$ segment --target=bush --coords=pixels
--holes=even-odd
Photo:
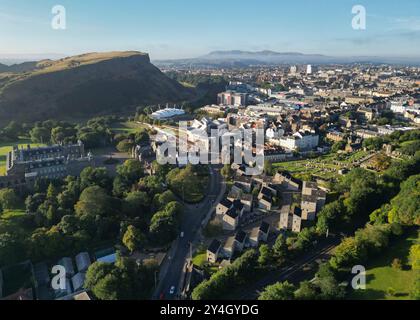
[[[394,259],[393,260],[391,264],[392,268],[397,270],[401,270],[403,266],[402,267],[402,263],[401,259],[396,258]]]

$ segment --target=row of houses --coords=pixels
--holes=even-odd
[[[292,193],[283,193],[283,204],[280,211],[279,228],[281,230],[289,230],[298,233],[305,227],[313,222],[316,218],[317,214],[325,204],[326,200],[326,192],[318,187],[317,183],[304,181],[301,189],[296,190],[294,184],[292,190],[289,190],[300,196],[300,206],[293,204],[292,197]]]
[[[257,247],[261,241],[267,242],[268,237],[270,230],[270,226],[268,222],[263,221],[260,226],[253,228],[249,234],[242,230],[238,231],[234,236],[228,237],[222,246],[221,240],[214,239],[211,243],[207,250],[207,261],[211,263],[216,263],[220,259],[225,259],[230,260],[236,252],[242,252],[244,248],[253,247]]]
[[[252,177],[241,176],[236,177],[229,194],[216,205],[216,218],[223,222],[222,223],[223,229],[231,231],[236,230],[240,224],[242,218],[253,211],[255,208],[266,211],[270,211],[276,206],[276,198],[279,193],[275,185],[258,177]],[[260,189],[258,195],[255,200],[254,197],[251,193],[252,187]]]

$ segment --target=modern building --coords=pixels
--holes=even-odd
[[[185,114],[185,112],[183,109],[179,109],[175,107],[171,108],[167,107],[165,109],[161,109],[154,112],[150,115],[151,118],[157,120],[166,120],[176,116],[180,116]]]
[[[306,151],[312,150],[319,145],[319,135],[306,131],[300,131],[288,136],[284,136],[279,139],[279,145],[284,148],[289,150],[293,150]]]
[[[218,94],[217,99],[217,103],[220,105],[225,105],[238,107],[243,106],[245,106],[247,102],[247,94],[245,93],[240,93],[232,91],[226,91]]]

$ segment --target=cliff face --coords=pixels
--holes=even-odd
[[[151,63],[148,55],[136,52],[120,52],[116,53],[88,54],[53,61],[48,60],[38,63],[37,69],[30,72],[9,77],[4,82],[0,81],[0,123],[5,123],[11,120],[28,122],[52,118],[63,119],[124,112],[141,105],[164,103],[172,103],[190,100],[194,95],[193,89],[188,89],[165,75]]]

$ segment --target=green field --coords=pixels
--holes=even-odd
[[[6,143],[0,144],[0,176],[5,174],[6,170],[6,167],[5,169],[7,155],[12,149],[14,145],[18,144],[20,148],[21,147],[26,147],[28,143],[29,145],[30,143],[31,147],[35,147],[42,146],[42,144],[35,143],[31,143],[31,141],[27,139],[22,139],[13,143]]]
[[[119,133],[134,133],[138,131],[143,128],[147,129],[147,126],[141,124],[136,122],[131,121],[127,121],[125,122],[121,122],[117,124],[111,128],[114,132]]]
[[[366,290],[353,291],[349,299],[374,300],[405,300],[410,299],[409,294],[416,277],[420,277],[420,272],[412,270],[407,265],[407,259],[409,252],[410,246],[418,241],[417,232],[412,232],[391,245],[385,253],[381,255],[369,264],[366,269]],[[391,264],[394,258],[402,259],[403,269],[398,269],[392,268]],[[397,294],[391,296],[387,295],[388,288],[393,288]]]

